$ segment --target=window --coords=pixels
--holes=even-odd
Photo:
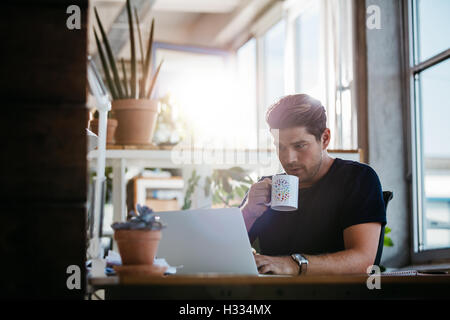
[[[169,94],[171,103],[176,109],[184,123],[185,133],[181,146],[211,149],[249,148],[256,145],[256,124],[248,119],[255,119],[255,111],[248,94],[237,85],[245,80],[241,78],[236,81],[232,62],[228,52],[190,47],[178,46],[161,43],[156,43],[156,62],[165,59],[157,83],[157,97],[164,97]],[[240,59],[243,65],[252,59],[250,47],[241,49]],[[246,89],[253,91],[251,83],[248,83]],[[251,73],[251,62],[246,67]],[[243,103],[244,99],[247,103]]]
[[[342,149],[353,150],[358,148],[356,106],[354,101],[353,62],[352,0],[342,0],[338,1],[289,1],[277,3],[250,28],[255,41],[255,51],[256,69],[256,91],[258,147],[262,149],[273,148],[272,139],[265,120],[265,114],[268,107],[283,96],[298,93],[306,93],[320,100],[326,108],[328,124],[332,134],[330,149]],[[241,66],[247,71],[247,65]]]
[[[409,70],[411,86],[411,127],[414,221],[414,256],[415,260],[444,258],[449,256],[450,250],[443,250],[450,247],[450,128],[448,124],[450,117],[450,39],[447,34],[450,29],[450,22],[446,16],[450,9],[450,2],[445,0],[426,1],[422,0],[411,0],[404,3],[408,3],[410,40]]]
[[[323,91],[324,87],[320,80],[320,25],[319,6],[314,6],[299,15],[295,21],[295,75],[295,84],[296,92],[300,92],[310,94],[323,102],[324,96]]]
[[[416,52],[416,62],[422,62],[444,51],[450,47],[450,35],[449,37],[450,24],[448,15],[450,11],[450,1],[446,0],[415,0],[416,11],[415,15],[416,21],[417,44],[415,48]]]
[[[267,31],[263,38],[264,54],[264,104],[267,108],[285,94],[284,85],[284,57],[285,35],[285,22],[282,20]]]
[[[237,83],[238,97],[240,97],[237,102],[241,111],[241,115],[242,119],[246,119],[247,134],[241,138],[243,139],[248,139],[246,146],[251,149],[257,149],[257,106],[256,97],[257,93],[256,88],[256,39],[251,39],[237,51]]]

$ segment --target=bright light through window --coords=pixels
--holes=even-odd
[[[264,59],[265,63],[264,68],[265,99],[264,104],[266,109],[280,98],[285,95],[284,86],[284,69],[285,35],[285,21],[283,20],[274,25],[263,37],[264,49]]]
[[[256,94],[256,39],[251,39],[237,51],[237,71],[239,96],[241,100],[237,101],[237,103],[240,107],[240,113],[245,120],[244,126],[246,127],[246,136],[241,138],[250,149],[257,149],[257,117]]]
[[[320,27],[319,6],[314,6],[300,15],[295,21],[296,41],[296,46],[295,50],[296,54],[296,88],[297,92],[306,93],[322,101],[324,101],[323,83],[319,83],[320,63],[320,54],[319,50],[320,46]]]
[[[255,126],[250,125],[254,120],[254,116],[251,112],[252,105],[247,105],[248,97],[242,95],[232,64],[228,61],[227,56],[214,54],[204,54],[164,49],[158,49],[156,53],[156,61],[165,60],[159,79],[158,92],[159,98],[169,93],[171,98],[188,127],[190,131],[182,143],[199,148],[245,148],[250,146],[252,138],[255,138]]]

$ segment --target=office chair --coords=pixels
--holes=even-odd
[[[374,263],[374,265],[379,265],[381,260],[382,253],[384,245],[385,226],[382,226],[380,234],[378,247],[376,257]],[[393,197],[393,192],[389,191],[383,191],[383,198],[385,206],[385,210],[387,210],[387,207],[389,202]]]

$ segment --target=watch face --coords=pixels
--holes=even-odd
[[[301,264],[301,257],[297,254],[293,254],[292,257],[300,266]]]

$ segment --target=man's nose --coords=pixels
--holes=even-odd
[[[296,154],[295,150],[289,149],[287,151],[286,157],[287,155],[287,159],[286,159],[288,163],[293,163],[297,162],[297,152]]]

